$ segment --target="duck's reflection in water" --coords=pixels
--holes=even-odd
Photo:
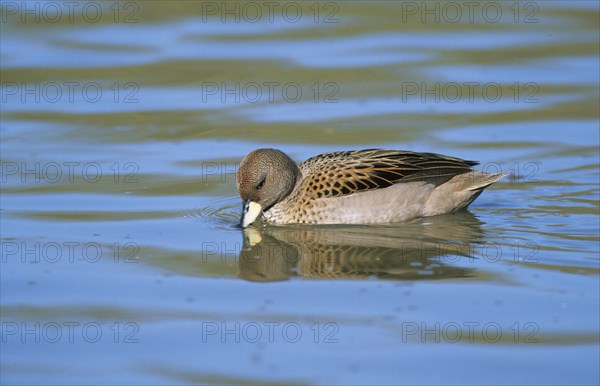
[[[238,276],[246,280],[263,282],[287,280],[291,276],[330,278],[363,278],[374,276],[379,278],[403,280],[472,277],[478,272],[465,263],[477,258],[476,246],[484,244],[484,235],[480,221],[469,212],[464,212],[422,219],[408,223],[385,226],[358,225],[354,226],[268,226],[245,229],[243,247],[240,254]]]

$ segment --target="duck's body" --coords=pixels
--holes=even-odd
[[[248,154],[241,163],[237,176],[238,189],[244,201],[243,227],[247,226],[262,214],[266,221],[278,224],[300,223],[323,224],[364,224],[401,222],[415,218],[449,213],[467,207],[487,187],[505,175],[501,173],[491,174],[471,170],[479,163],[431,153],[374,149],[328,153],[312,157],[298,166],[284,153],[273,149],[259,149]]]

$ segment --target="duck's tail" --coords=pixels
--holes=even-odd
[[[487,187],[508,174],[506,173],[496,173],[492,174],[478,171],[473,171],[456,176],[449,181],[435,188],[426,204],[425,215],[429,216],[453,212],[468,207],[482,192]]]
[[[509,173],[496,173],[492,174],[478,171],[473,171],[464,175],[468,175],[470,180],[470,185],[464,188],[465,190],[474,191],[480,191],[484,189],[502,178]]]

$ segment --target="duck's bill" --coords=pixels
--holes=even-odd
[[[244,206],[240,225],[243,229],[247,227],[254,222],[258,218],[262,211],[261,205],[257,203],[252,201],[248,201]]]

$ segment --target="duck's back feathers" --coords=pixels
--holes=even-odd
[[[433,153],[419,153],[407,151],[372,149],[365,150],[336,152],[323,154],[311,158],[301,164],[300,168],[304,178],[301,188],[305,193],[315,198],[337,197],[363,191],[385,188],[398,183],[409,182],[426,182],[438,186],[450,180],[455,176],[472,171],[471,167],[479,163]]]

